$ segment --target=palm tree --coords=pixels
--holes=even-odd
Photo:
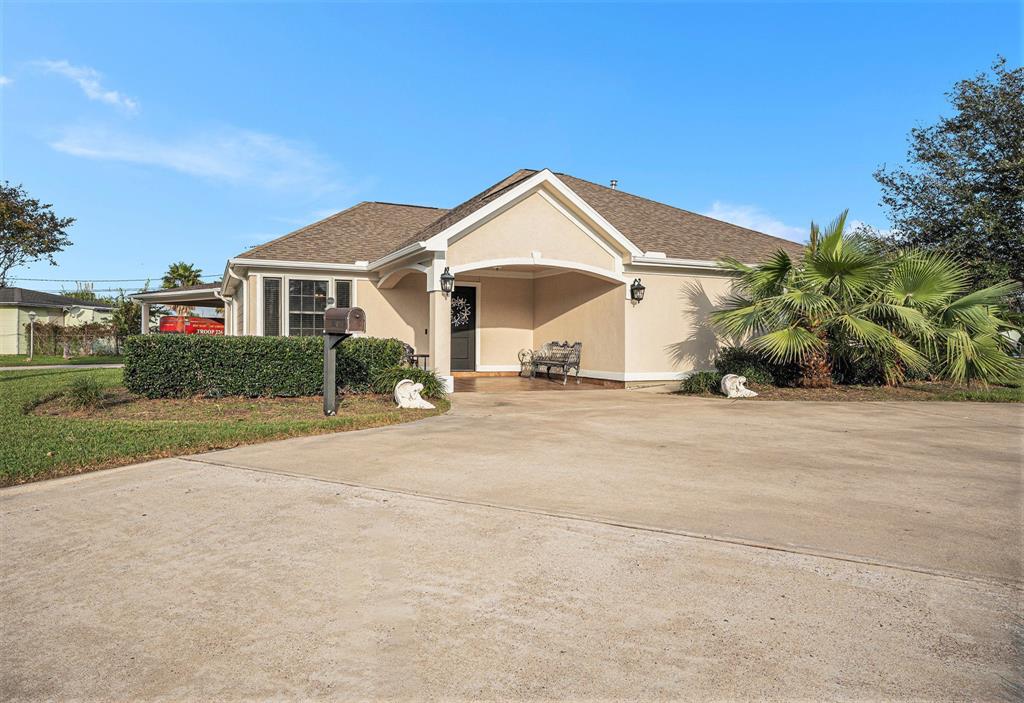
[[[188,286],[197,285],[201,283],[202,271],[191,264],[181,261],[171,264],[162,279],[162,288],[167,289]],[[187,315],[193,310],[192,306],[172,306],[177,315]]]
[[[1019,287],[1011,281],[965,295],[968,278],[966,269],[946,257],[910,250],[888,255],[863,238],[845,234],[846,211],[822,231],[812,222],[809,244],[799,262],[781,250],[756,267],[729,260],[722,263],[737,274],[734,290],[723,309],[712,314],[712,320],[721,332],[746,341],[746,347],[778,363],[798,362],[804,386],[830,386],[835,369],[872,364],[880,367],[888,384],[902,382],[907,372],[922,373],[929,371],[952,380],[999,380],[1019,373],[1019,366],[1007,353],[1010,342],[1003,332],[1012,326],[1000,316],[1002,301]]]

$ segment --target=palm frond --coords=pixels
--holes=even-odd
[[[770,359],[776,362],[783,363],[802,360],[815,351],[823,351],[827,345],[817,336],[804,328],[792,326],[765,334],[752,340],[747,346],[753,351],[764,353]]]
[[[938,371],[941,376],[955,382],[962,382],[978,379],[988,382],[1008,381],[1019,377],[1022,370],[1021,362],[1006,354],[996,334],[971,335],[967,330],[960,328],[942,330],[940,334],[945,348],[938,359]]]
[[[751,334],[759,332],[764,329],[767,319],[763,306],[741,296],[733,295],[726,300],[722,309],[711,312],[709,318],[713,325],[720,333],[731,336],[737,339],[742,339]]]
[[[846,220],[849,210],[845,210],[828,225],[820,236],[817,249],[817,253],[829,255],[839,253],[843,250],[845,241],[844,237]],[[812,224],[812,228],[817,226]]]
[[[969,280],[969,274],[965,268],[947,257],[933,253],[913,251],[900,254],[892,268],[885,293],[897,304],[918,307],[932,308],[944,303],[963,291]]]

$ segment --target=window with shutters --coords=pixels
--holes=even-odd
[[[336,307],[343,308],[352,306],[352,281],[348,280],[339,280],[335,282],[336,289],[335,302]]]
[[[282,280],[278,278],[263,278],[263,336],[279,336],[281,332],[281,312],[282,308],[281,293]]]
[[[290,336],[313,336],[322,335],[328,288],[328,282],[321,280],[311,280],[289,279],[288,286],[288,331]]]

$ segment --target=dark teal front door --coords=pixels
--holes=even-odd
[[[476,319],[477,315],[476,306],[476,288],[468,286],[456,286],[452,294],[451,305],[451,371],[475,371],[476,343]]]

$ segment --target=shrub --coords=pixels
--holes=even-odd
[[[90,374],[86,373],[74,377],[65,392],[65,396],[69,404],[77,408],[93,408],[99,405],[105,395],[102,385]]]
[[[377,393],[392,394],[397,383],[405,378],[424,385],[422,395],[430,398],[442,399],[447,395],[445,390],[443,381],[431,370],[424,370],[418,367],[392,366],[375,371],[372,381],[372,390]]]
[[[701,371],[692,374],[682,381],[680,388],[681,393],[703,395],[720,393],[720,386],[722,375],[716,372],[710,371]]]
[[[205,396],[209,397],[232,396],[313,396],[322,393],[323,341],[321,337],[209,337],[196,335],[153,334],[129,337],[125,342],[124,385],[132,392],[152,398]],[[404,354],[404,346],[399,340],[353,337],[340,344],[337,351],[337,381],[340,388],[356,392],[369,392],[373,370],[398,365]]]
[[[798,365],[794,363],[776,363],[769,360],[763,355],[740,346],[725,348],[719,351],[714,362],[717,371],[722,375],[733,374],[746,377],[750,383],[765,385],[778,385],[782,386],[795,385],[800,377],[800,370]]]

